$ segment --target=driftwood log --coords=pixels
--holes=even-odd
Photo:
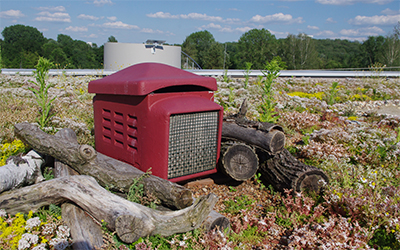
[[[31,150],[27,155],[21,157],[19,156],[12,156],[7,159],[6,165],[0,167],[0,193],[12,189],[17,188],[39,182],[44,180],[41,171],[41,166],[44,162],[44,159],[35,151]]]
[[[190,206],[192,203],[192,194],[190,190],[179,185],[152,175],[147,175],[133,166],[96,152],[91,146],[70,142],[45,133],[36,126],[25,122],[16,124],[14,131],[17,137],[40,153],[49,155],[68,165],[76,171],[83,175],[88,175],[94,177],[103,187],[107,187],[111,190],[128,192],[135,179],[141,178],[144,186],[144,191],[148,194],[152,194],[162,202],[164,206],[180,209]]]
[[[59,204],[69,201],[74,203],[99,221],[104,220],[107,224],[108,229],[115,232],[121,240],[127,243],[133,243],[141,237],[159,234],[163,236],[167,236],[192,230],[199,227],[210,213],[217,201],[217,197],[213,194],[211,194],[198,198],[193,205],[184,209],[175,211],[158,211],[129,201],[117,195],[111,193],[99,185],[93,177],[81,175],[73,176],[62,177],[54,179],[0,194],[0,208],[4,209],[11,215],[15,214],[19,212],[26,213],[31,210],[35,212],[41,207],[51,204]]]
[[[73,203],[66,202],[61,205],[62,218],[70,229],[71,236],[73,240],[72,248],[75,250],[85,250],[100,249],[103,244],[103,236],[100,222],[96,221],[80,207]],[[55,178],[64,177],[74,175],[80,175],[67,165],[55,159],[54,164],[54,174]],[[66,128],[57,132],[55,136],[71,142],[77,142],[77,137],[75,133],[72,129]]]

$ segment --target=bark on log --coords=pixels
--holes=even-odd
[[[224,121],[222,129],[222,138],[229,140],[234,140],[248,144],[262,149],[273,155],[279,153],[284,148],[285,142],[285,136],[283,132],[279,130],[272,127],[268,132],[259,129],[255,129],[251,127],[246,127],[240,126],[235,123]]]
[[[41,166],[44,162],[44,159],[35,151],[31,150],[27,155],[21,157],[17,156],[10,157],[7,161],[7,164],[3,166],[0,166],[0,193],[12,189],[17,188],[39,182],[44,180],[41,171]]]
[[[61,205],[62,217],[65,222],[70,229],[71,236],[73,240],[72,248],[76,250],[91,250],[96,248],[100,249],[103,244],[103,239],[102,230],[99,222],[95,222],[94,219],[78,206],[75,204],[66,202]],[[62,177],[79,174],[67,165],[55,159],[54,166],[54,174],[55,178]],[[72,129],[65,128],[57,132],[55,136],[64,139],[64,140],[77,143],[77,137],[75,133]]]
[[[111,231],[115,231],[121,240],[127,243],[131,243],[142,237],[159,234],[163,236],[167,236],[179,233],[187,232],[199,227],[212,210],[217,200],[216,196],[212,194],[198,198],[193,205],[184,209],[176,211],[158,211],[129,201],[109,192],[100,186],[93,177],[85,176],[70,176],[58,178],[15,190],[5,192],[0,195],[0,208],[4,209],[11,215],[21,212],[26,213],[31,210],[35,211],[43,206],[51,204],[59,204],[68,201],[73,202],[82,208],[99,221],[104,220]]]
[[[211,231],[217,229],[223,232],[226,230],[230,230],[230,223],[229,219],[224,216],[213,210],[207,217],[203,223],[203,225],[202,225],[205,229],[207,231]]]
[[[283,191],[285,189],[291,189],[297,192],[308,191],[320,192],[324,185],[324,183],[328,183],[329,179],[323,171],[313,166],[307,165],[297,160],[288,150],[284,149],[283,151],[275,155],[269,155],[264,152],[259,151],[258,156],[261,162],[259,170],[266,182],[270,184],[279,191]]]
[[[190,190],[179,185],[152,175],[146,175],[143,179],[145,173],[128,164],[96,152],[93,148],[87,145],[81,145],[58,139],[54,136],[48,134],[40,130],[37,126],[27,123],[20,123],[15,125],[15,133],[17,137],[40,153],[49,155],[67,164],[82,175],[86,175],[93,176],[102,186],[106,186],[112,190],[128,192],[130,187],[136,178],[142,178],[142,182],[146,193],[150,193],[160,200],[165,206],[180,209],[190,206],[192,203],[192,194]]]
[[[221,156],[219,162],[219,169],[228,176],[237,181],[244,181],[249,179],[253,177],[256,173],[258,169],[258,158],[254,150],[249,146],[245,144],[241,143],[236,143],[231,141],[227,141],[222,143],[221,148]]]

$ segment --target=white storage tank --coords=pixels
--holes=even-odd
[[[159,40],[147,40],[145,44],[126,43],[112,42],[105,43],[104,48],[104,70],[115,70],[117,71],[135,64],[147,62],[154,62],[166,64],[174,67],[181,68],[181,46],[176,46],[164,45],[165,41]]]

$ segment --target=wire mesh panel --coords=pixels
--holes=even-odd
[[[171,115],[170,120],[168,166],[168,177],[169,179],[201,172],[214,169],[216,165],[217,153],[219,111],[212,111],[210,112],[192,113]]]

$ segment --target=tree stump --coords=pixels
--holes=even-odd
[[[245,144],[241,143],[237,143],[230,141],[222,143],[221,150],[221,154],[219,162],[219,169],[228,176],[237,181],[244,181],[249,179],[253,177],[256,173],[258,169],[258,158],[253,148]]]
[[[307,191],[320,192],[325,184],[329,182],[329,179],[323,171],[313,166],[307,165],[297,160],[288,150],[284,149],[279,153],[275,155],[270,155],[260,151],[257,152],[261,163],[259,170],[263,179],[274,187],[277,191],[284,191],[284,189],[291,189],[297,192]]]

